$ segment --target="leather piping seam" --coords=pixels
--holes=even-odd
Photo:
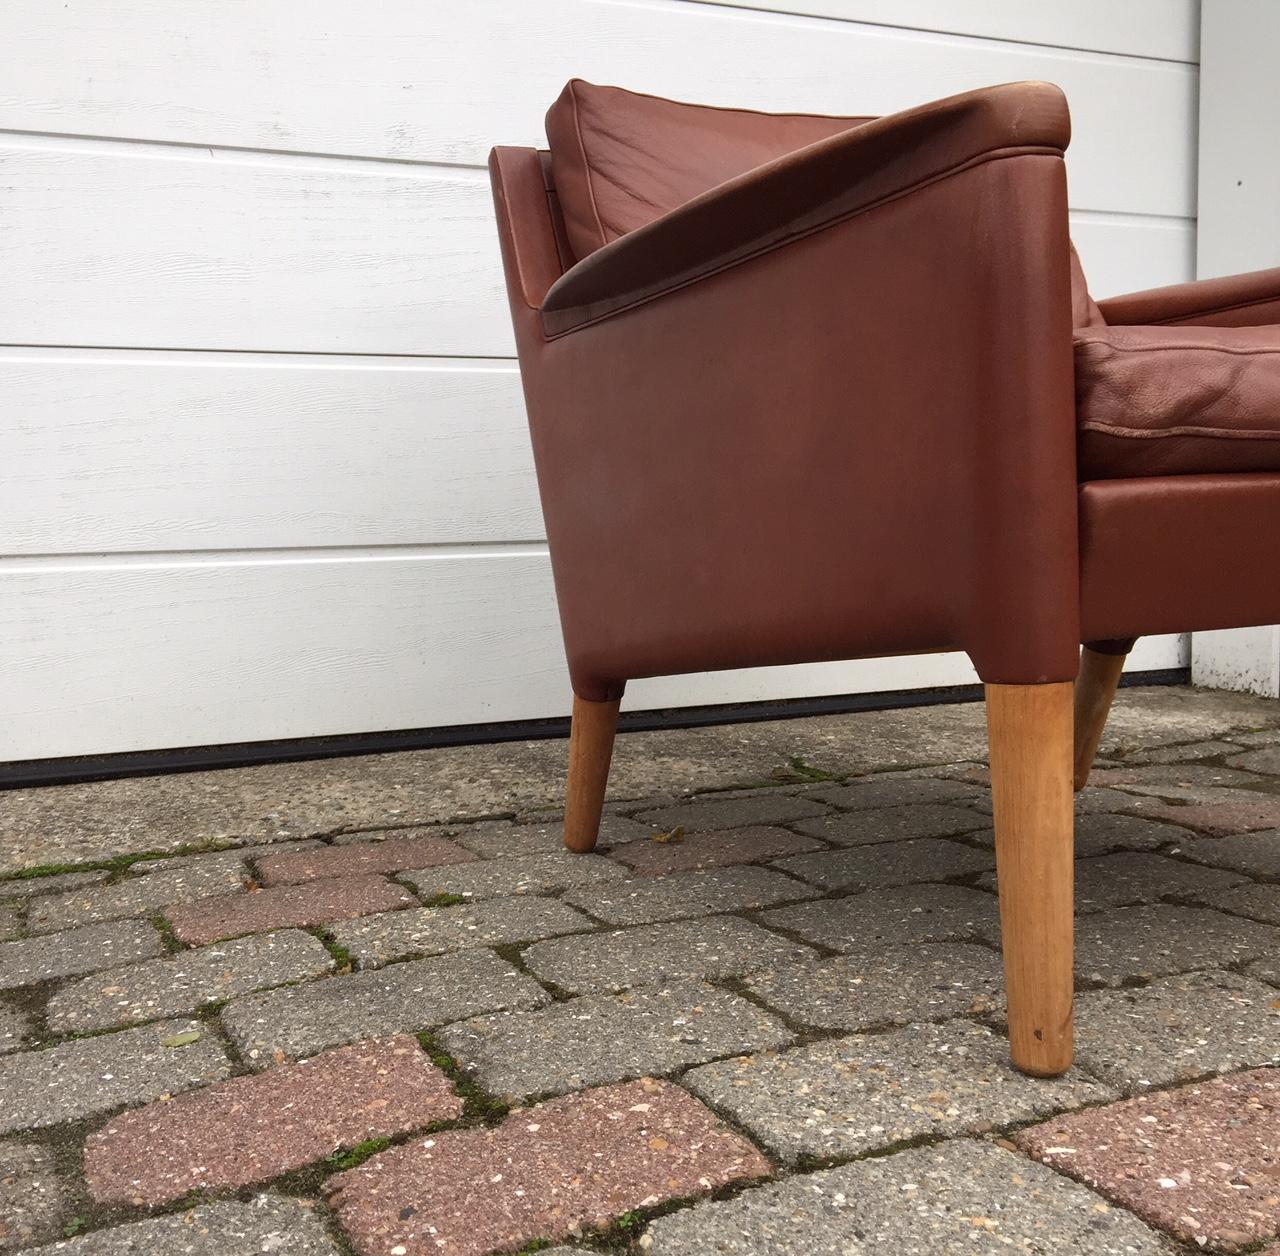
[[[1154,430],[1121,426],[1097,420],[1092,420],[1079,423],[1080,430],[1126,438],[1143,439],[1158,439],[1168,437],[1198,437],[1233,440],[1280,440],[1280,430],[1262,429],[1240,430],[1197,425],[1182,425]]]
[[[573,104],[573,113],[574,129],[586,179],[586,185],[593,216],[601,243],[598,247],[603,247],[609,243],[599,211],[594,185],[592,166],[588,159],[581,126],[579,100],[576,88],[578,80],[574,79],[569,82],[569,88]]]
[[[1141,345],[1128,345],[1118,344],[1107,338],[1088,338],[1076,336],[1075,347],[1101,347],[1116,353],[1140,354],[1171,351],[1176,352],[1192,351],[1224,354],[1241,357],[1255,357],[1280,356],[1280,348],[1248,348],[1209,343],[1188,343]],[[1223,330],[1240,331],[1248,328],[1228,328]]]
[[[541,310],[544,341],[551,341],[603,321],[817,234],[955,176],[992,162],[1022,156],[1053,156],[1062,159],[1062,150],[1051,146],[1026,146],[995,150],[970,158],[930,176],[805,229],[725,260],[716,265],[679,279],[594,316],[588,317],[554,332],[549,332],[546,327],[547,310]],[[554,315],[569,315],[576,309],[588,308],[597,301],[550,312]]]

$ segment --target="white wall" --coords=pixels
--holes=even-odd
[[[1277,211],[1280,206],[1280,165],[1272,138],[1275,120],[1280,117],[1280,82],[1275,63],[1280,44],[1280,6],[1273,0],[1205,0],[1202,11],[1203,68],[1200,104],[1198,278],[1204,278],[1280,266],[1280,241],[1277,237]],[[1280,626],[1194,633],[1192,666],[1195,683],[1280,698]]]
[[[1034,77],[1060,82],[1071,99],[1076,137],[1069,157],[1075,237],[1099,295],[1190,277],[1195,239],[1194,144],[1197,72],[1196,1],[1016,0],[743,0],[735,5],[678,0],[364,0],[6,0],[0,14],[0,372],[7,421],[0,430],[0,760],[565,714],[569,703],[483,165],[492,143],[540,144],[542,114],[570,75],[711,103],[832,112],[885,112],[979,85]],[[973,679],[965,659],[941,656],[636,682],[628,700],[635,707],[952,683]],[[1141,645],[1134,667],[1182,662],[1181,641]]]

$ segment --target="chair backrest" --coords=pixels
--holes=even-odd
[[[574,79],[569,82],[546,116],[546,128],[551,150],[551,166],[569,242],[577,261],[617,238],[643,226],[726,181],[804,147],[871,120],[867,117],[781,114],[689,104]]]
[[[783,114],[691,104],[572,79],[548,112],[545,122],[551,153],[544,166],[563,269],[623,235],[636,230],[724,182],[806,146],[872,120],[870,116]],[[1071,257],[1073,325],[1100,326],[1105,320],[1089,295],[1084,274],[1073,247]]]

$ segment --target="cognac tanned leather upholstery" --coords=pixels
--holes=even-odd
[[[1098,327],[1078,331],[1075,339],[1077,408],[1080,424],[1080,476],[1084,479],[1248,471],[1280,471],[1280,327],[1225,327],[1161,326]]]
[[[548,114],[551,154],[499,147],[490,159],[504,260],[571,679],[580,698],[616,698],[629,677],[948,649],[967,650],[984,681],[1025,684],[1072,679],[1080,641],[1280,620],[1279,582],[1247,577],[1248,555],[1280,559],[1280,462],[1269,461],[1263,362],[1231,371],[1203,331],[1164,353],[1163,377],[1143,376],[1135,339],[1184,336],[1186,329],[1114,327],[1135,310],[1169,324],[1280,307],[1280,282],[1213,281],[1094,304],[1069,246],[1063,160],[1070,125],[1063,95],[1048,83],[1006,84],[872,120],[701,108],[574,81]],[[1084,424],[1077,424],[1075,374],[1080,362]],[[1184,571],[1189,553],[1212,571]]]

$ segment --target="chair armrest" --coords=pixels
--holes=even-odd
[[[1070,136],[1069,114],[1061,91],[1049,83],[1028,82],[1003,85],[959,95],[862,124],[776,160],[722,184],[641,229],[619,238],[580,261],[551,286],[541,305],[546,335],[560,335],[714,274],[741,261],[785,245],[976,164],[1004,156],[1037,153],[1060,155]]]
[[[1259,326],[1280,323],[1280,267],[1168,286],[1110,298],[1098,304],[1107,323],[1115,325],[1150,325]]]

